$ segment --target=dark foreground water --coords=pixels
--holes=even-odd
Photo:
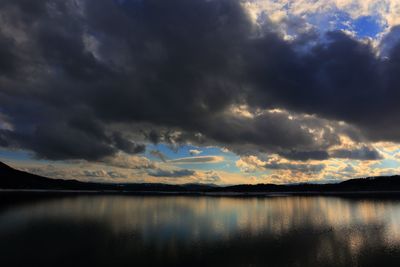
[[[293,197],[248,198],[168,196],[73,196],[37,200],[29,199],[18,204],[0,204],[0,266],[193,266],[400,266],[400,200],[359,200],[330,197]]]

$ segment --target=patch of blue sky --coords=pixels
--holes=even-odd
[[[160,158],[156,156],[151,153],[153,151],[158,151],[162,153],[167,159],[174,159],[182,156],[179,155],[182,155],[181,148],[182,147],[179,147],[175,150],[171,147],[167,145],[163,144],[148,144],[146,148],[145,155],[145,156],[151,160],[160,160]]]
[[[368,37],[375,38],[379,33],[383,32],[387,25],[383,23],[382,22],[381,18],[378,16],[364,16],[352,21],[353,28],[355,33],[356,33],[357,37],[363,38]]]
[[[364,16],[354,19],[346,12],[341,10],[336,11],[327,13],[316,13],[307,15],[307,21],[322,32],[330,31],[339,30],[349,31],[355,34],[356,37],[361,38],[367,38],[365,37],[376,38],[379,34],[379,33],[383,32],[387,26],[383,21],[381,17],[377,15]]]
[[[237,156],[233,156],[230,155],[226,156],[222,156],[224,157],[223,161],[218,162],[200,163],[175,164],[174,165],[178,167],[197,170],[201,170],[208,171],[206,170],[224,171],[234,173],[239,173],[240,169],[236,166],[236,161],[240,158]]]
[[[202,152],[196,156],[222,156],[226,157],[229,156],[231,157],[236,155],[230,152],[222,152],[221,148],[209,146],[203,147],[189,145],[185,145],[179,146],[175,149],[169,145],[163,144],[158,144],[156,145],[152,144],[148,144],[146,150],[145,155],[150,159],[157,159],[149,152],[156,150],[164,154],[167,158],[171,160],[181,158],[193,156],[190,152],[190,150],[197,150]]]
[[[33,160],[32,157],[32,153],[26,152],[28,151],[18,150],[10,150],[0,149],[0,158],[1,160],[10,161],[26,161]]]
[[[338,10],[333,12],[319,13],[308,14],[307,17],[307,22],[314,26],[322,32],[337,30],[350,30],[351,28],[351,19],[350,15],[346,12]]]
[[[384,159],[380,161],[370,166],[372,167],[370,168],[379,169],[396,168],[400,168],[400,162],[396,160],[392,159]]]
[[[231,152],[227,152],[218,147],[209,146],[201,147],[197,146],[187,145],[180,146],[176,149],[164,144],[149,144],[146,149],[145,156],[151,160],[158,161],[162,160],[156,156],[151,154],[151,151],[159,151],[165,156],[167,161],[177,159],[190,157],[203,156],[221,156],[224,160],[220,162],[189,163],[185,164],[180,163],[175,165],[184,168],[200,170],[218,170],[230,172],[238,172],[240,171],[235,164],[238,159],[239,161],[239,156]],[[192,155],[189,150],[194,150],[201,151],[201,153],[197,155]]]

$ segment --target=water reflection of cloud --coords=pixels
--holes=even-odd
[[[99,251],[87,258],[87,262],[121,262],[128,266],[132,261],[147,264],[149,261],[164,266],[176,266],[176,262],[195,257],[199,266],[203,266],[210,262],[223,262],[230,266],[250,265],[246,259],[254,261],[254,266],[374,266],[398,266],[395,259],[400,255],[400,201],[353,200],[330,197],[283,197],[261,198],[191,197],[110,196],[80,196],[46,200],[18,205],[0,211],[0,248],[6,251],[32,255],[40,255],[44,246],[54,254],[86,249]],[[109,244],[117,245],[110,253]],[[6,260],[11,258],[5,253]],[[30,254],[32,249],[37,252]]]
[[[316,229],[330,228],[335,231],[359,225],[383,225],[387,242],[400,242],[400,203],[396,202],[363,200],[353,201],[337,198],[315,197],[283,197],[263,198],[167,197],[157,197],[99,196],[97,197],[87,197],[67,198],[39,203],[10,211],[11,214],[1,214],[1,221],[3,225],[9,220],[10,225],[14,225],[15,221],[47,219],[68,219],[76,222],[89,220],[106,222],[115,233],[132,232],[142,233],[144,238],[168,239],[172,237],[194,241],[200,239],[208,240],[232,237],[240,233],[245,233],[250,236],[255,236],[262,232],[271,233],[275,235],[282,235],[292,230],[311,226]],[[356,247],[361,237],[354,235],[348,236],[351,247]]]

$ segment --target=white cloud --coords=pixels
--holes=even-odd
[[[192,155],[198,155],[202,153],[202,151],[201,150],[193,149],[188,151],[190,152],[189,153]]]
[[[366,16],[373,16],[379,19],[379,22],[384,28],[387,24],[388,28],[400,24],[400,1],[396,0],[383,0],[379,1],[375,0],[297,0],[246,0],[243,5],[245,6],[253,20],[257,22],[261,14],[266,14],[271,21],[278,22],[282,22],[290,18],[297,17],[302,19],[306,22],[310,22],[311,17],[318,22],[316,23],[312,23],[318,27],[318,23],[324,21],[328,15],[337,12],[344,12],[353,20]],[[321,17],[317,17],[320,13]],[[331,19],[335,19],[333,15]]]

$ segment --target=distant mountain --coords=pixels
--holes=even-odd
[[[308,184],[284,185],[268,184],[246,185],[247,184],[228,186],[221,186],[202,184],[173,185],[158,183],[143,183],[139,184],[133,183],[123,183],[117,184],[81,182],[76,180],[51,179],[14,169],[0,161],[0,189],[33,189],[56,190],[75,190],[135,192],[191,192],[226,193],[230,192],[243,193],[272,192],[335,192],[363,192],[376,191],[380,192],[385,191],[400,191],[400,176],[391,176],[373,177],[352,179],[334,184]]]

